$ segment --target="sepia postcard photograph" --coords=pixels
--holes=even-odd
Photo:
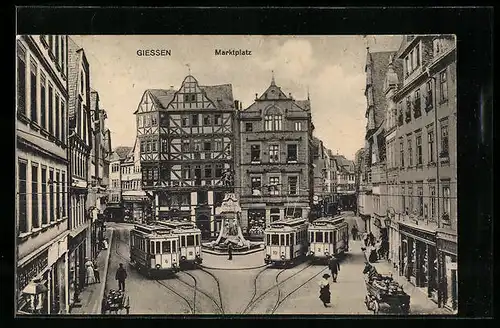
[[[16,36],[16,185],[16,315],[245,315],[312,314],[321,315],[454,315],[458,314],[457,161],[457,38],[450,34],[350,35],[79,35],[45,34]]]

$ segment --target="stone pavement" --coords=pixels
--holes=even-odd
[[[110,248],[112,241],[112,229],[107,229],[106,234],[109,242],[108,249],[100,251],[97,257],[97,262],[100,275],[100,283],[96,283],[86,287],[79,295],[81,306],[75,307],[70,310],[70,314],[73,315],[101,314],[101,306],[107,274],[108,264],[110,253]]]
[[[262,250],[251,254],[243,255],[237,255],[233,254],[232,260],[228,260],[228,255],[216,255],[207,253],[202,251],[203,262],[201,265],[201,267],[209,269],[232,270],[241,270],[257,268],[267,266],[264,262],[264,250]]]

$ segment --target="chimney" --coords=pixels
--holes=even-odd
[[[238,100],[234,100],[234,107],[237,111],[239,108],[239,101]]]
[[[240,104],[240,108],[238,109],[242,110],[242,102],[238,103]]]
[[[259,94],[255,93],[255,99],[258,99],[258,95]]]

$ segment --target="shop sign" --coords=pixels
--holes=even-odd
[[[457,245],[455,242],[443,239],[439,239],[438,244],[439,245],[438,249],[442,251],[456,255],[457,255]]]
[[[33,279],[46,268],[48,267],[48,250],[46,250],[22,267],[18,268],[17,272],[18,276],[18,291],[22,291],[29,283]]]
[[[410,227],[404,225],[400,225],[399,229],[401,233],[405,234],[420,240],[434,244],[436,243],[436,236],[432,234],[417,229],[413,229]]]

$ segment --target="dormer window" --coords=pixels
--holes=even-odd
[[[405,58],[405,65],[406,77],[407,77],[420,67],[420,44],[417,44],[408,54]]]

